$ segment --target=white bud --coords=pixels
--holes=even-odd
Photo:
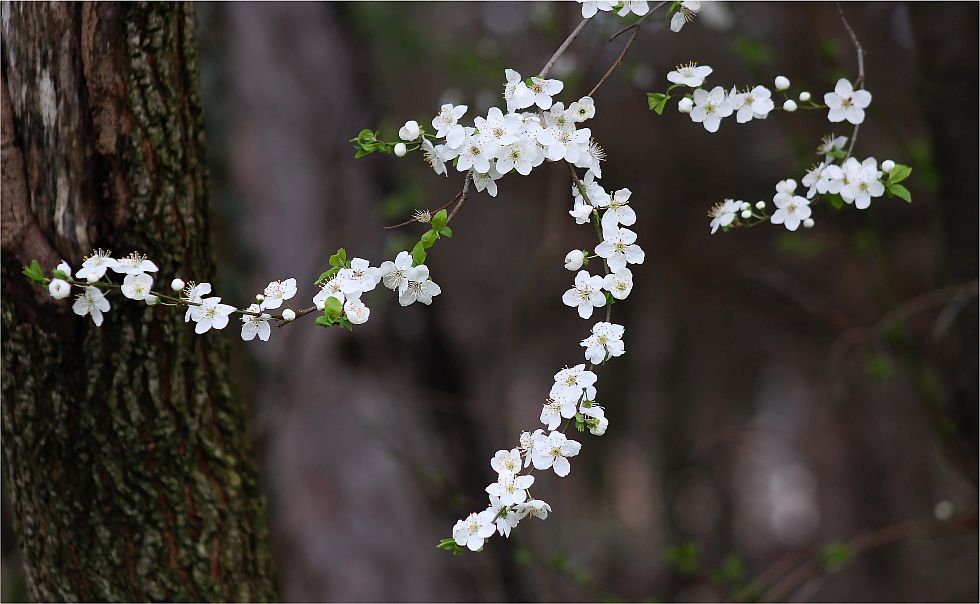
[[[261,303],[262,302],[265,300],[265,296],[262,294],[257,294],[255,297],[256,301]]]
[[[891,160],[884,160],[881,165],[882,170],[887,173],[892,171],[895,167],[895,162]]]
[[[178,278],[174,278],[171,283],[170,286],[173,291],[179,291],[183,290],[185,286],[185,282]]]
[[[291,309],[286,308],[282,313],[282,318],[286,321],[293,321],[296,317],[296,313]]]
[[[145,301],[147,305],[152,306],[158,304],[159,300],[160,299],[156,296],[151,294],[145,297],[144,301]]]
[[[784,111],[789,112],[795,112],[797,109],[797,103],[791,99],[785,101],[783,105]]]
[[[813,227],[815,223],[813,219],[811,218],[807,218],[802,222],[803,227],[808,229]]]
[[[800,92],[798,101],[803,102],[809,102],[811,99],[811,93],[807,91]]]
[[[584,265],[585,255],[582,250],[576,249],[570,251],[565,257],[564,267],[571,271],[577,271]]]
[[[776,90],[781,91],[787,90],[790,86],[790,80],[784,76],[780,75],[775,78],[774,83]]]
[[[743,210],[741,213],[741,217],[744,219],[748,219],[752,217],[752,214],[751,210]]]
[[[398,142],[394,147],[394,154],[398,157],[404,157],[407,152],[407,148],[404,143]]]
[[[67,282],[61,279],[52,279],[49,284],[49,292],[52,297],[59,300],[67,297],[70,293],[71,287]]]
[[[741,206],[740,204],[740,209],[743,211],[747,211],[751,209],[751,204],[747,202],[742,202]]]
[[[690,113],[693,108],[693,102],[691,98],[685,97],[678,102],[678,110],[682,113]]]
[[[756,202],[755,207],[760,210],[763,210],[766,206],[766,205],[765,201],[759,200],[761,201]]]
[[[414,120],[408,120],[398,132],[399,138],[405,141],[414,141],[419,137],[420,133],[419,124]]]

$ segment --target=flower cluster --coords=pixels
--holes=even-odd
[[[36,261],[23,272],[34,282],[46,285],[53,299],[65,299],[74,287],[80,291],[72,308],[76,315],[91,317],[96,326],[101,326],[111,306],[107,296],[110,290],[117,289],[127,298],[153,305],[186,307],[185,322],[194,322],[197,335],[227,327],[233,314],[241,314],[241,338],[246,341],[259,340],[268,341],[271,335],[270,321],[291,322],[299,314],[287,304],[297,293],[296,278],[270,282],[255,298],[256,302],[243,309],[222,302],[221,297],[211,296],[212,286],[209,282],[195,283],[176,278],[169,284],[175,295],[153,291],[153,274],[159,268],[142,254],[134,253],[122,259],[114,259],[109,251],[97,250],[85,259],[73,277],[71,267],[64,260],[47,277]],[[380,283],[397,293],[399,304],[405,306],[418,302],[429,305],[442,289],[430,279],[428,266],[414,262],[409,251],[400,252],[393,261],[386,261],[379,267],[371,267],[369,262],[361,258],[347,259],[345,250],[341,249],[330,260],[332,268],[321,275],[317,282],[320,291],[313,297],[313,307],[298,312],[305,314],[317,310],[325,313],[315,321],[321,326],[341,325],[349,328],[367,322],[371,311],[361,299],[363,294],[373,290]],[[113,283],[106,275],[109,270],[124,275],[121,285]],[[275,315],[269,313],[281,307],[282,311]]]
[[[626,17],[632,15],[643,17],[650,12],[649,2],[645,1],[638,1],[622,0],[618,1],[606,0],[577,0],[581,5],[582,17],[588,19],[593,17],[600,11],[607,12],[614,11],[619,17]],[[670,30],[679,33],[685,24],[693,20],[701,10],[702,1],[698,0],[685,0],[673,3],[668,13],[670,17]]]
[[[609,193],[600,183],[601,171],[595,161],[580,179],[573,167],[572,208],[568,213],[579,224],[591,223],[600,240],[593,250],[571,250],[564,259],[565,268],[576,273],[574,285],[562,295],[562,303],[576,309],[581,318],[590,320],[596,308],[606,307],[606,319],[593,325],[589,336],[581,341],[586,362],[558,370],[540,413],[540,420],[544,427],[522,433],[515,448],[498,451],[491,460],[491,466],[498,478],[486,488],[489,499],[487,509],[470,514],[456,523],[450,539],[443,540],[440,547],[457,551],[464,547],[475,551],[483,547],[485,540],[496,534],[507,537],[522,519],[531,516],[546,518],[551,509],[550,505],[531,496],[530,489],[535,480],[530,472],[551,470],[561,478],[571,472],[571,459],[580,453],[581,443],[567,437],[565,431],[573,424],[578,432],[588,431],[597,437],[605,434],[609,424],[604,408],[596,403],[598,377],[594,370],[610,359],[625,354],[624,327],[610,322],[612,304],[629,296],[633,286],[633,277],[629,265],[643,263],[645,254],[636,241],[638,235],[627,227],[635,224],[637,216],[630,202],[631,190],[624,188]],[[592,274],[582,268],[595,258],[601,261],[602,274]],[[565,161],[574,166],[575,161],[566,157]]]
[[[468,110],[466,105],[444,104],[431,122],[434,134],[427,132],[414,120],[407,122],[398,132],[403,142],[395,145],[395,151],[421,150],[425,160],[437,174],[446,175],[451,164],[459,172],[468,173],[477,191],[487,191],[492,197],[497,195],[497,180],[512,171],[525,176],[546,161],[555,162],[563,161],[601,175],[602,149],[593,141],[590,129],[578,126],[595,115],[594,101],[589,97],[583,97],[567,106],[552,99],[565,88],[560,80],[537,77],[524,78],[516,71],[507,69],[503,96],[506,108],[491,107],[485,116],[476,116],[470,126],[460,122]]]

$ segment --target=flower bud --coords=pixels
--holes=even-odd
[[[693,102],[691,98],[685,97],[678,102],[678,110],[682,113],[690,113],[693,108]]]
[[[59,300],[67,297],[70,293],[71,287],[67,282],[61,279],[52,279],[49,284],[49,292],[52,297]]]
[[[797,109],[797,103],[791,99],[785,101],[783,105],[784,111],[789,112],[795,112]]]
[[[802,222],[803,227],[808,229],[813,227],[815,223],[813,219],[811,218],[807,218]]]
[[[156,305],[159,301],[159,299],[156,295],[148,294],[144,299],[147,305],[152,306]]]
[[[174,278],[171,283],[170,286],[173,291],[179,291],[183,290],[185,286],[185,282],[178,278]]]
[[[743,210],[741,213],[741,217],[746,220],[751,218],[752,214],[751,210]]]
[[[394,146],[394,152],[395,156],[400,157],[404,157],[407,152],[407,148],[405,144],[400,142]]]
[[[811,99],[811,93],[807,91],[800,92],[798,101],[803,102],[809,102]]]
[[[759,200],[761,201],[756,202],[755,207],[760,210],[761,210],[765,209],[766,205],[765,201]]]
[[[775,87],[777,91],[783,91],[787,90],[790,86],[790,80],[784,76],[780,75],[775,78],[774,83]]]
[[[577,249],[570,251],[565,257],[564,267],[571,271],[577,271],[583,266],[585,259],[584,251]]]
[[[742,202],[740,209],[743,211],[749,211],[751,208],[751,204],[747,202]]]
[[[881,165],[882,170],[887,173],[892,171],[895,167],[895,162],[891,160],[884,160]]]
[[[419,137],[420,133],[419,124],[414,120],[408,120],[398,132],[399,138],[405,141],[414,141]]]
[[[261,303],[262,302],[265,300],[265,296],[262,294],[257,294],[255,297],[256,301]]]
[[[296,313],[291,309],[286,308],[282,313],[282,316],[285,321],[293,321],[296,317]]]

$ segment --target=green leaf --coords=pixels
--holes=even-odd
[[[324,327],[330,327],[333,323],[331,320],[324,316],[318,316],[315,320],[315,324]]]
[[[329,261],[330,266],[339,268],[346,266],[347,258],[346,252],[344,248],[340,248],[334,255],[330,256]]]
[[[838,542],[826,546],[821,552],[819,558],[825,569],[831,572],[835,572],[839,570],[854,558],[854,551],[846,544]]]
[[[321,285],[325,283],[331,279],[340,269],[340,267],[334,267],[330,269],[320,274],[320,275],[315,282],[316,285]]]
[[[326,317],[336,319],[343,313],[343,305],[336,297],[331,296],[326,298],[324,305],[324,313]]]
[[[832,194],[825,197],[833,208],[837,210],[842,209],[845,203],[842,197],[838,194]]]
[[[70,280],[70,276],[66,273],[57,269],[53,269],[52,273],[55,278],[60,279],[67,281]]]
[[[411,253],[413,260],[413,266],[417,266],[422,264],[425,262],[427,254],[423,245],[421,241],[420,241],[412,248]]]
[[[668,548],[665,553],[665,558],[667,562],[676,568],[679,572],[687,574],[692,574],[697,572],[701,564],[701,554],[699,546],[695,543],[691,542],[686,542]]]
[[[441,209],[432,216],[431,224],[431,228],[437,231],[444,227],[446,227],[448,222],[448,215],[446,209]]]
[[[421,237],[420,241],[425,249],[431,248],[439,237],[438,232],[434,229],[430,229],[424,233]]]
[[[458,556],[462,554],[462,548],[456,543],[454,539],[450,538],[441,539],[436,548],[452,552],[454,556]]]
[[[43,284],[45,280],[44,272],[39,263],[38,260],[34,259],[29,266],[25,266],[22,272],[29,279],[34,283]]]
[[[888,174],[887,184],[896,184],[908,178],[912,170],[909,166],[901,164],[896,164],[894,168]]]
[[[658,115],[662,115],[667,102],[670,98],[669,95],[662,93],[647,93],[649,109],[655,111]]]
[[[350,320],[345,317],[339,318],[338,324],[345,328],[349,331],[353,332],[353,325]]]
[[[888,184],[886,187],[886,192],[890,195],[898,197],[911,204],[911,193],[906,187],[900,184]]]
[[[451,228],[447,227],[443,227],[438,230],[439,234],[448,238],[451,238],[453,233],[452,232]]]

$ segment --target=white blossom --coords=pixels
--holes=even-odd
[[[421,148],[423,152],[423,159],[434,171],[438,175],[447,175],[445,163],[446,159],[442,156],[443,144],[436,147],[428,140],[424,140],[421,144]]]
[[[570,465],[568,458],[576,456],[581,448],[581,443],[568,439],[561,432],[553,431],[547,436],[540,434],[535,439],[532,456],[532,463],[537,470],[545,470],[552,468],[559,477],[567,476],[570,470]]]
[[[504,96],[508,112],[512,112],[529,107],[535,103],[535,96],[524,82],[520,74],[514,70],[506,68],[505,72],[506,80]]]
[[[496,197],[498,190],[496,182],[502,176],[497,170],[495,166],[491,164],[488,172],[484,173],[475,172],[471,172],[471,176],[473,184],[477,191],[481,191],[486,190],[491,197]]]
[[[632,272],[627,268],[623,268],[606,275],[603,279],[603,289],[610,292],[613,297],[618,300],[622,300],[626,299],[632,290],[633,284]]]
[[[151,276],[144,273],[138,273],[136,274],[127,274],[120,289],[122,294],[129,299],[140,301],[152,296],[151,292],[153,281]]]
[[[348,298],[344,304],[344,313],[347,318],[352,324],[357,325],[365,323],[370,318],[370,309],[358,298]]]
[[[624,17],[632,13],[637,16],[641,16],[646,15],[649,11],[649,6],[647,1],[643,0],[638,1],[630,0],[623,0],[622,5],[617,13],[619,16]]]
[[[347,298],[358,297],[365,292],[372,291],[381,280],[381,274],[378,268],[371,267],[369,261],[361,258],[353,258],[350,263],[350,267],[342,268],[337,274],[339,285]]]
[[[567,270],[574,271],[578,271],[583,266],[585,259],[585,253],[581,250],[575,249],[568,252],[565,257],[564,266]]]
[[[551,506],[542,500],[532,499],[524,503],[517,505],[514,513],[521,519],[529,516],[533,516],[540,519],[546,519],[551,511]]]
[[[625,354],[625,346],[622,340],[625,331],[623,326],[607,322],[600,322],[593,325],[592,334],[580,343],[585,349],[585,358],[592,364],[602,363],[607,357],[612,358]]]
[[[498,534],[508,538],[513,528],[517,526],[521,519],[514,511],[511,504],[505,504],[501,498],[494,495],[489,495],[489,506],[488,510],[496,517],[495,524]]]
[[[87,286],[83,292],[77,296],[72,308],[74,313],[80,316],[90,315],[93,321],[96,326],[101,326],[103,322],[103,313],[110,310],[110,303],[101,290],[93,286]]]
[[[561,80],[540,78],[535,76],[530,78],[531,82],[529,89],[534,102],[540,109],[547,110],[553,105],[552,97],[562,91],[564,86]]]
[[[465,519],[458,521],[453,529],[453,538],[457,545],[466,547],[472,551],[477,551],[482,548],[485,540],[495,533],[494,515],[492,511],[486,510],[478,513],[472,513]]]
[[[196,322],[195,329],[195,333],[202,334],[213,328],[219,330],[227,326],[230,314],[235,311],[235,307],[230,305],[220,303],[221,297],[210,297],[202,300],[200,305],[193,307],[191,318]]]
[[[579,271],[576,276],[574,287],[566,291],[563,295],[562,300],[565,305],[577,308],[579,316],[584,319],[591,318],[594,308],[605,306],[606,300],[602,292],[603,281],[601,276],[592,276],[586,271]]]
[[[51,297],[58,300],[63,299],[70,295],[71,291],[71,286],[66,280],[55,278],[50,281],[48,287]]]
[[[620,225],[630,226],[636,222],[636,215],[634,209],[628,205],[631,194],[629,189],[624,188],[615,191],[609,200],[605,210],[602,215],[601,222],[602,230],[614,229]]]
[[[847,159],[841,167],[843,174],[843,185],[840,190],[840,194],[845,202],[852,203],[859,209],[865,209],[869,207],[872,198],[882,196],[886,190],[880,179],[882,173],[878,169],[876,158],[870,157],[861,162],[852,157]]]
[[[345,301],[346,297],[341,288],[341,282],[335,277],[328,281],[313,298],[314,306],[319,310],[324,310],[325,304],[328,297],[336,298],[342,305]]]
[[[262,309],[267,310],[280,308],[284,301],[290,299],[296,294],[297,290],[296,282],[295,278],[290,278],[283,281],[273,281],[269,283],[263,291],[264,299],[261,304]]]
[[[568,109],[568,113],[576,123],[580,123],[585,121],[594,117],[595,113],[595,106],[594,101],[590,96],[585,96],[576,101],[571,103]]]
[[[115,269],[118,261],[110,256],[111,252],[99,249],[95,251],[92,255],[84,259],[82,266],[76,274],[76,278],[81,279],[85,279],[89,282],[95,282],[102,278],[107,270],[111,268]]]
[[[510,473],[515,474],[519,472],[522,467],[522,461],[519,449],[515,448],[510,450],[498,450],[491,460],[491,468],[499,474],[506,473]]]
[[[600,436],[604,435],[608,427],[609,421],[605,416],[604,409],[600,406],[594,404],[587,407],[583,406],[580,413],[587,418],[585,422],[588,429],[593,435]]]
[[[863,89],[854,91],[852,84],[847,79],[841,78],[837,83],[833,92],[825,93],[824,102],[829,109],[827,120],[831,122],[838,122],[847,121],[852,124],[861,124],[864,120],[864,110],[870,105],[872,98],[871,93]]]
[[[722,87],[717,86],[709,92],[703,89],[696,89],[693,93],[694,106],[690,114],[692,121],[696,123],[701,123],[708,132],[717,132],[722,118],[730,116],[733,111],[732,104]]]
[[[59,264],[56,266],[55,270],[63,272],[68,278],[72,278],[72,270],[69,264],[65,261],[61,260]]]
[[[241,317],[242,325],[241,336],[244,341],[252,341],[257,335],[261,341],[268,341],[271,334],[271,327],[269,323],[271,315],[262,312],[259,316],[246,314]],[[252,304],[247,309],[249,312],[258,313],[262,310],[259,304]]]
[[[611,11],[615,3],[618,3],[610,0],[578,0],[582,5],[581,9],[583,18],[590,18],[596,15],[598,11]]]
[[[624,268],[629,264],[643,264],[645,257],[645,253],[640,246],[636,244],[637,235],[634,231],[620,227],[613,229],[603,229],[603,241],[595,247],[595,253],[605,259],[610,269],[614,271]]]
[[[554,383],[549,394],[550,398],[558,400],[571,400],[576,402],[584,395],[586,399],[593,400],[596,395],[595,385],[597,378],[595,373],[586,369],[584,363],[570,368],[565,368],[556,373],[554,377]]]
[[[560,424],[562,419],[572,418],[576,414],[578,401],[578,397],[574,398],[549,398],[544,404],[540,416],[540,421],[547,426],[549,430],[556,430]]]
[[[508,506],[524,502],[527,498],[527,494],[526,490],[534,483],[534,476],[524,475],[520,476],[509,472],[498,474],[497,482],[493,483],[486,488],[486,492],[492,496],[498,497],[503,505]]]
[[[406,272],[413,266],[413,261],[410,253],[406,251],[401,251],[396,257],[394,261],[386,261],[382,263],[379,269],[382,283],[389,289],[401,292],[407,287],[408,283]]]
[[[717,204],[710,209],[708,214],[711,219],[710,224],[711,234],[715,234],[719,228],[723,228],[728,226],[735,220],[743,202],[731,199],[725,199],[724,201]]]
[[[774,203],[777,208],[770,218],[771,224],[783,224],[788,230],[793,231],[797,230],[803,220],[809,217],[811,213],[808,200],[804,197],[796,195],[778,195],[774,196]]]
[[[700,10],[702,2],[698,0],[685,0],[681,2],[676,11],[671,17],[670,26],[671,31],[675,32],[680,32],[683,27],[687,22],[692,21]]]
[[[834,159],[832,155],[835,152],[843,151],[849,137],[843,136],[834,137],[832,134],[824,137],[820,145],[817,149],[817,155],[824,155],[824,162],[829,163]]]
[[[443,104],[438,115],[434,118],[431,123],[436,130],[436,138],[446,138],[450,145],[454,147],[453,142],[457,141],[462,139],[464,132],[462,126],[458,124],[458,120],[466,113],[468,107],[464,105],[455,106],[451,104]]]
[[[185,301],[188,305],[185,315],[185,323],[192,320],[198,304],[200,304],[204,295],[211,293],[212,287],[210,283],[204,282],[197,284],[190,282],[185,288],[180,298]]]
[[[399,129],[398,134],[399,138],[404,141],[413,141],[419,138],[420,132],[420,128],[418,122],[414,120],[409,120]]]
[[[696,88],[702,85],[706,77],[710,75],[713,71],[712,67],[705,65],[698,65],[695,61],[690,63],[676,66],[675,70],[670,71],[666,76],[668,81],[672,83],[692,88]]]
[[[124,258],[117,260],[110,267],[114,272],[130,275],[141,273],[152,272],[158,271],[158,267],[144,255],[134,252]]]
[[[431,304],[433,297],[441,294],[441,288],[435,283],[429,279],[429,270],[426,265],[419,265],[406,270],[405,275],[408,281],[404,290],[400,292],[399,299],[400,305],[405,306],[409,305],[417,301],[427,305]]]
[[[739,123],[745,123],[753,119],[765,119],[774,108],[774,104],[771,98],[771,92],[763,86],[759,85],[746,92],[739,93],[732,91],[734,106],[736,113],[736,121]]]

